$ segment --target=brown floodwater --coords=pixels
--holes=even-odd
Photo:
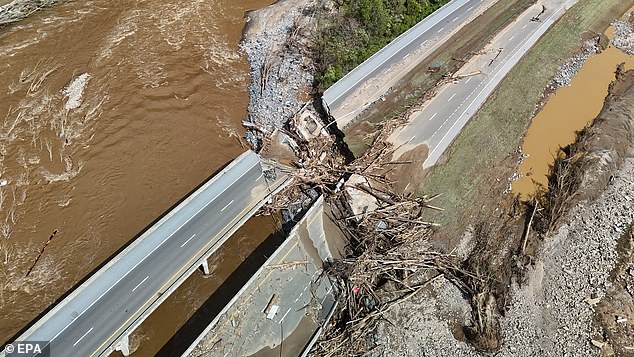
[[[184,2],[174,0],[92,1],[63,1],[0,31],[0,344],[6,341],[175,203],[243,150],[239,142],[248,100],[249,67],[238,47],[247,11],[269,4],[273,0],[200,0]],[[218,286],[217,278],[204,279],[193,277],[137,334],[144,337],[138,355],[153,355],[190,317]],[[272,219],[261,218],[253,221],[233,239],[244,244],[219,254],[219,264],[226,262],[225,275],[274,230]],[[50,237],[50,241],[36,265],[35,259]]]
[[[536,192],[539,187],[547,187],[547,178],[549,167],[559,153],[559,148],[567,146],[576,139],[576,132],[582,129],[594,119],[600,112],[608,92],[609,84],[615,80],[615,73],[617,66],[621,63],[625,63],[625,71],[634,68],[634,57],[627,54],[611,45],[603,51],[589,58],[578,73],[572,80],[570,86],[561,87],[550,97],[545,105],[532,121],[522,145],[523,153],[530,155],[519,166],[518,173],[523,176],[512,184],[512,190],[514,194],[519,194],[523,199],[527,199]],[[606,33],[611,39],[615,31],[611,28]]]

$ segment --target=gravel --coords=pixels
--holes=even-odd
[[[594,307],[586,300],[604,297],[611,284],[608,276],[617,262],[617,241],[634,220],[634,180],[634,158],[627,158],[606,189],[595,202],[578,204],[571,212],[571,220],[550,237],[546,238],[537,256],[537,262],[522,286],[513,285],[509,309],[501,321],[502,347],[492,356],[572,356],[601,356],[601,350],[591,344],[591,338],[601,340],[599,331],[592,325]],[[385,350],[380,354],[388,356],[477,356],[482,355],[465,343],[455,338],[452,332],[469,322],[469,306],[457,288],[445,281],[435,285],[424,295],[400,305],[387,317],[392,324],[383,324],[379,331]]]
[[[471,308],[457,288],[443,277],[431,284],[430,289],[422,292],[410,300],[395,306],[386,318],[392,323],[381,323],[377,334],[382,347],[380,355],[391,356],[478,356],[474,349],[466,343],[455,339],[451,329],[460,329],[462,325],[467,324],[471,315]]]
[[[7,24],[18,21],[43,8],[54,4],[59,0],[15,0],[7,4],[0,6],[0,27]]]
[[[620,49],[626,53],[630,55],[634,54],[634,34],[632,26],[631,20],[634,16],[634,12],[626,16],[630,20],[621,20],[615,21],[612,25],[615,29],[615,36],[611,42],[615,47]]]
[[[599,47],[596,40],[589,40],[584,43],[581,52],[569,59],[562,65],[558,69],[557,74],[547,86],[547,89],[555,90],[561,87],[568,86],[571,84],[572,79],[580,70],[587,59],[594,54],[599,53]]]
[[[295,46],[286,46],[295,23],[304,19],[303,8],[295,7],[273,26],[268,26],[255,36],[248,36],[243,40],[241,47],[247,54],[247,58],[250,64],[251,84],[249,88],[250,100],[245,127],[255,126],[259,130],[248,130],[246,137],[249,142],[256,150],[260,148],[264,135],[271,132],[275,129],[281,129],[302,107],[306,102],[300,98],[309,92],[313,82],[312,68],[306,55]],[[263,70],[267,65],[271,65],[267,72]]]
[[[530,285],[526,288],[516,289],[507,317],[502,321],[502,329],[505,342],[499,355],[510,355],[510,346],[523,347],[520,352],[514,351],[513,356],[582,356],[600,355],[600,350],[590,344],[591,337],[597,338],[598,333],[592,325],[594,309],[586,300],[604,297],[610,286],[609,276],[617,261],[617,241],[634,220],[633,203],[634,183],[628,179],[634,176],[634,158],[625,159],[623,165],[603,194],[594,203],[578,205],[571,213],[572,221],[561,227],[557,234],[545,240],[540,254],[543,261],[543,288],[532,291]],[[540,275],[539,267],[530,274],[532,279]]]

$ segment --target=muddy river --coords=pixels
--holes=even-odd
[[[590,56],[576,76],[573,78],[570,86],[560,88],[550,97],[545,105],[532,121],[522,145],[523,153],[529,155],[519,167],[518,172],[523,176],[512,184],[513,193],[518,194],[524,199],[528,199],[538,187],[547,187],[547,174],[560,148],[574,142],[576,136],[576,132],[582,129],[594,119],[600,112],[608,92],[609,84],[616,79],[615,74],[617,66],[621,63],[625,63],[625,70],[634,69],[634,57],[627,54],[611,45],[600,53]],[[614,35],[614,31],[611,27],[606,33],[611,39]]]
[[[196,1],[154,0],[128,2],[94,1],[64,1],[0,31],[0,344],[6,341],[181,198],[225,164],[243,151],[240,141],[247,103],[248,65],[238,48],[246,11],[268,5],[272,0],[200,0]],[[142,342],[138,355],[154,355],[207,299],[221,282],[218,277],[205,279],[194,275],[132,338]],[[274,229],[273,219],[260,218],[251,221],[235,238],[232,247],[219,255],[216,262],[226,276]]]

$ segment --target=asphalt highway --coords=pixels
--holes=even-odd
[[[399,145],[404,143],[408,149],[425,143],[429,149],[429,154],[422,166],[427,167],[433,166],[466,124],[502,80],[521,58],[554,23],[576,0],[543,0],[526,11],[512,24],[500,33],[492,42],[487,53],[478,56],[468,63],[457,75],[481,71],[481,74],[465,77],[444,86],[434,98],[425,104],[423,108],[413,114],[408,125],[392,134],[390,141]],[[541,4],[546,5],[546,11],[540,17],[540,21],[531,21],[532,17],[538,15],[542,10]]]
[[[238,162],[212,179],[213,184],[207,183],[146,232],[107,265],[103,268],[23,335],[19,340],[50,341],[51,356],[95,356],[108,353],[138,320],[149,309],[175,284],[180,281],[201,255],[209,254],[217,248],[223,237],[242,218],[268,194],[269,187],[262,173],[259,157],[253,152],[243,154]]]
[[[328,108],[330,114],[337,122],[340,128],[345,127],[349,121],[383,95],[421,60],[430,54],[439,46],[450,37],[453,32],[468,23],[474,12],[489,2],[482,0],[453,0],[423,20],[365,61],[324,92],[322,99]],[[406,60],[414,52],[416,57],[411,63],[395,70],[391,68]],[[390,70],[389,76],[381,76],[379,81],[373,81],[377,76]]]

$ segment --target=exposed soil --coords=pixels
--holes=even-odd
[[[400,154],[388,173],[388,176],[393,183],[395,191],[407,194],[415,193],[417,187],[424,177],[423,163],[427,157],[429,151],[427,145],[421,145],[411,149],[402,154]]]
[[[627,293],[632,254],[622,238],[634,220],[634,167],[632,129],[634,122],[634,85],[631,72],[619,74],[618,81],[613,84],[603,109],[593,125],[582,134],[578,144],[587,151],[575,165],[581,165],[586,173],[577,183],[573,201],[566,201],[571,205],[557,230],[537,239],[533,233],[524,250],[523,223],[531,214],[517,214],[517,205],[499,204],[492,215],[483,209],[483,222],[490,222],[493,216],[496,223],[480,224],[469,229],[454,251],[467,258],[466,264],[472,271],[489,278],[491,282],[479,290],[482,295],[466,296],[447,282],[439,281],[427,291],[402,305],[386,318],[391,322],[383,325],[379,335],[386,355],[411,355],[415,353],[432,356],[450,355],[471,356],[482,355],[478,350],[487,350],[498,356],[584,356],[616,353],[624,356],[631,355],[628,322],[632,310],[631,293]],[[468,336],[482,324],[477,321],[480,317],[491,320],[494,330],[480,330],[478,336]],[[471,339],[471,344],[466,344],[464,339]]]

